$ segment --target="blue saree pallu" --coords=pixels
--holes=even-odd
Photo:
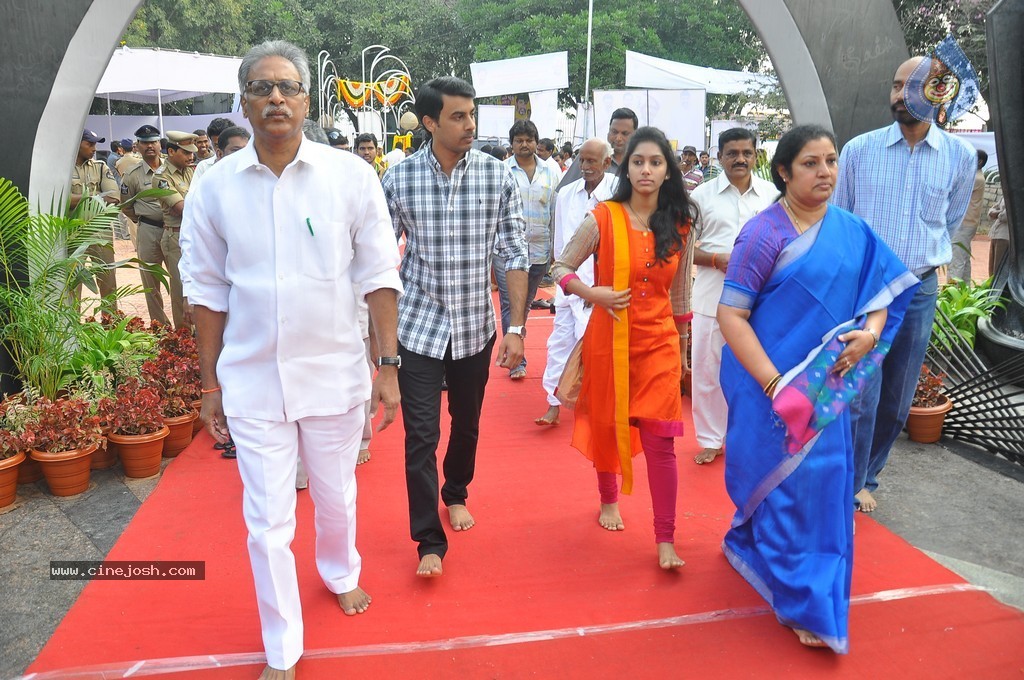
[[[722,354],[721,382],[729,409],[726,443],[726,488],[737,510],[722,547],[731,565],[769,602],[781,624],[814,632],[837,653],[848,653],[847,628],[853,553],[853,454],[848,403],[869,380],[874,379],[919,282],[860,219],[831,205],[823,220],[785,246],[752,307],[749,322],[766,352],[783,375],[772,402],[727,346]],[[842,378],[833,368],[845,345],[837,337],[850,329],[863,328],[868,312],[888,307],[888,318],[878,344]],[[783,211],[775,205],[749,222],[746,228],[792,229]]]

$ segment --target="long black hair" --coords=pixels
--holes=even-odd
[[[617,172],[617,187],[611,200],[621,203],[628,203],[633,191],[628,175],[630,159],[640,143],[651,142],[657,145],[664,157],[668,170],[668,176],[659,191],[657,207],[648,222],[655,238],[655,255],[659,261],[667,261],[671,255],[682,250],[684,245],[684,236],[688,233],[691,216],[696,215],[696,207],[690,200],[686,191],[681,170],[675,161],[672,148],[663,132],[656,127],[641,127],[631,136],[622,161]]]

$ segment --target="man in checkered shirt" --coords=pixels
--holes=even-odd
[[[440,495],[447,508],[453,531],[468,531],[475,523],[467,508],[468,487],[474,474],[480,415],[495,337],[495,317],[488,276],[495,251],[506,263],[512,322],[498,349],[498,364],[508,370],[518,365],[522,357],[529,264],[522,204],[516,181],[505,164],[472,148],[475,129],[475,91],[469,83],[450,76],[428,81],[417,93],[416,112],[431,139],[416,153],[384,174],[382,184],[397,236],[407,240],[400,270],[405,292],[399,303],[399,376],[405,432],[406,476],[410,510],[411,537],[418,543],[419,577],[439,577],[448,545],[438,510],[437,446],[439,441],[442,381],[447,381],[451,431],[443,464],[445,480]]]

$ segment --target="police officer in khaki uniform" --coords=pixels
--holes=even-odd
[[[94,159],[97,143],[102,143],[106,140],[90,130],[84,130],[71,178],[70,197],[70,206],[75,209],[83,198],[90,196],[109,204],[116,204],[119,199],[119,188],[112,171],[101,161]],[[108,242],[91,246],[86,252],[91,256],[109,265],[115,261],[113,245],[113,233],[111,229]],[[109,268],[97,276],[97,287],[102,298],[116,292],[116,280],[114,268]],[[116,310],[116,302],[102,305],[110,311]],[[81,298],[81,284],[76,295]]]
[[[139,259],[150,264],[162,265],[168,269],[167,259],[160,245],[164,234],[164,217],[162,207],[156,199],[139,199],[123,209],[123,213],[133,222],[138,222],[135,241]],[[143,191],[153,188],[153,177],[163,164],[161,153],[161,132],[153,125],[144,125],[135,131],[141,161],[123,173],[121,191],[123,200],[127,201]],[[141,270],[142,285],[146,291],[145,295],[149,318],[169,326],[159,282],[146,272]]]
[[[163,214],[163,235],[160,242],[170,280],[172,315],[175,328],[191,325],[190,315],[186,316],[181,280],[178,265],[181,255],[179,240],[182,214],[184,209],[184,203],[194,172],[192,161],[197,150],[194,134],[176,131],[167,131],[167,159],[163,166],[153,174],[153,184],[154,188],[169,189],[175,193],[158,198]]]

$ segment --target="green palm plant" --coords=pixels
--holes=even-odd
[[[937,311],[942,312],[968,343],[970,347],[974,347],[977,330],[977,323],[980,318],[989,318],[994,311],[1005,307],[1005,300],[997,295],[991,288],[992,277],[985,281],[977,284],[966,281],[953,280],[943,286],[939,292],[936,304]],[[941,315],[937,314],[932,330],[932,340],[940,346],[949,348],[959,341],[956,337],[942,328],[939,322]]]
[[[53,200],[49,211],[32,211],[27,200],[8,179],[0,178],[0,332],[20,380],[44,397],[54,399],[75,377],[72,360],[78,348],[82,325],[77,295],[80,284],[96,293],[96,275],[108,269],[131,267],[150,272],[165,286],[166,274],[163,269],[134,258],[106,263],[88,253],[93,245],[110,245],[111,226],[121,208],[86,197],[74,208],[63,198]],[[113,308],[117,299],[142,291],[140,286],[123,286],[99,302],[100,308]],[[165,190],[151,190],[143,196],[167,194]]]

